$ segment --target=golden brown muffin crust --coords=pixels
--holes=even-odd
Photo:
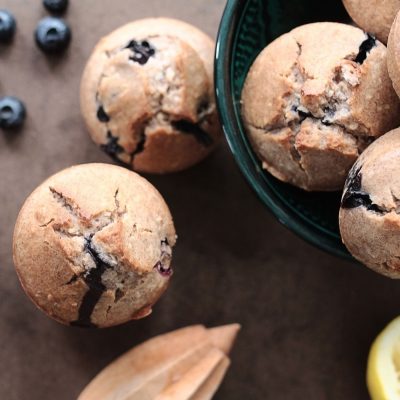
[[[365,31],[375,35],[379,40],[385,44],[387,43],[390,30],[395,16],[400,8],[400,0],[343,0],[344,5],[351,17],[357,25]]]
[[[104,327],[118,324],[149,314],[152,306],[167,287],[171,271],[169,266],[173,247],[175,243],[175,232],[171,216],[167,206],[156,189],[140,176],[123,168],[104,164],[88,164],[69,168],[51,177],[36,189],[26,201],[19,214],[14,233],[14,262],[23,287],[35,303],[47,314],[63,323],[75,325]]]
[[[81,109],[92,138],[105,151],[115,159],[128,165],[139,171],[151,173],[165,173],[179,171],[197,163],[209,154],[216,146],[221,136],[213,90],[213,66],[214,44],[210,38],[198,29],[181,21],[163,18],[138,20],[120,28],[104,38],[98,43],[87,64],[81,81]]]
[[[372,140],[398,125],[400,121],[400,104],[387,73],[385,46],[355,27],[337,23],[316,23],[299,27],[275,40],[264,49],[253,64],[246,79],[242,95],[242,113],[245,125],[254,149],[263,163],[263,167],[279,179],[307,190],[337,190],[342,188],[348,171],[359,155]]]
[[[382,136],[363,153],[351,170],[345,186],[339,218],[341,235],[344,243],[353,256],[367,266],[379,273],[392,278],[400,278],[400,177],[399,173],[400,163],[400,129],[396,129]]]

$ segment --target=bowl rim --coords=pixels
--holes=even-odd
[[[327,233],[319,232],[311,224],[298,216],[284,204],[272,190],[262,189],[257,183],[256,168],[240,159],[239,154],[241,150],[233,132],[241,132],[237,119],[241,117],[237,115],[234,107],[233,84],[230,72],[232,62],[233,46],[236,36],[236,28],[242,17],[241,11],[250,3],[246,0],[228,0],[224,10],[220,24],[216,43],[214,76],[216,101],[224,134],[234,158],[247,182],[262,202],[284,226],[309,243],[327,252],[348,260],[354,260],[346,250],[337,246],[337,240]]]

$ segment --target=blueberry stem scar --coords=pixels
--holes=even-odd
[[[25,106],[22,101],[15,97],[9,96],[0,97],[0,129],[17,129],[21,127],[24,123],[26,116],[26,110]]]
[[[88,287],[88,289],[83,298],[79,309],[78,320],[70,322],[72,326],[87,327],[96,327],[96,325],[90,320],[95,307],[103,294],[106,290],[106,286],[102,282],[102,276],[107,269],[111,269],[112,267],[101,259],[98,253],[93,247],[92,242],[93,235],[90,236],[85,238],[85,250],[92,258],[95,264],[95,268],[91,268],[88,273],[81,276]]]
[[[359,52],[356,57],[354,61],[359,64],[363,64],[371,50],[376,46],[376,38],[368,33],[367,34],[367,39],[361,43],[359,50]]]

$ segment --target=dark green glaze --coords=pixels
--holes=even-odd
[[[333,254],[351,258],[341,241],[338,226],[338,215],[341,193],[308,193],[277,180],[261,168],[261,164],[252,150],[245,134],[240,115],[240,95],[247,72],[254,60],[263,48],[275,38],[297,26],[310,22],[323,21],[337,21],[348,22],[348,17],[340,0],[272,0],[268,1],[254,0],[228,0],[221,23],[217,43],[215,76],[217,101],[225,134],[233,154],[248,182],[262,200],[283,224],[311,243]]]

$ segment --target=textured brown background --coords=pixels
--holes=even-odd
[[[151,336],[183,326],[201,322],[210,326],[238,321],[244,326],[232,356],[233,365],[216,399],[232,400],[297,399],[365,400],[367,396],[364,380],[365,366],[370,343],[381,328],[399,313],[400,284],[380,277],[358,265],[339,260],[312,248],[279,225],[260,204],[241,177],[225,145],[204,163],[184,173],[163,177],[150,177],[170,205],[179,235],[174,261],[176,273],[169,291],[156,307],[152,317],[120,327],[101,331],[80,330],[62,326],[47,318],[32,305],[22,292],[13,269],[11,251],[13,225],[22,202],[39,183],[51,174],[73,164],[96,161],[109,161],[88,138],[80,118],[78,100],[79,79],[86,59],[99,37],[127,21],[146,16],[164,15],[177,17],[193,23],[215,36],[224,4],[224,0],[145,0],[73,0],[67,18],[72,26],[74,39],[68,54],[62,59],[48,60],[34,47],[32,35],[36,22],[44,13],[39,0],[0,0],[0,5],[14,12],[18,20],[18,34],[12,47],[0,47],[0,94],[18,95],[26,102],[29,116],[25,130],[15,135],[0,134],[0,395],[1,400],[72,400],[96,372],[125,350]]]

